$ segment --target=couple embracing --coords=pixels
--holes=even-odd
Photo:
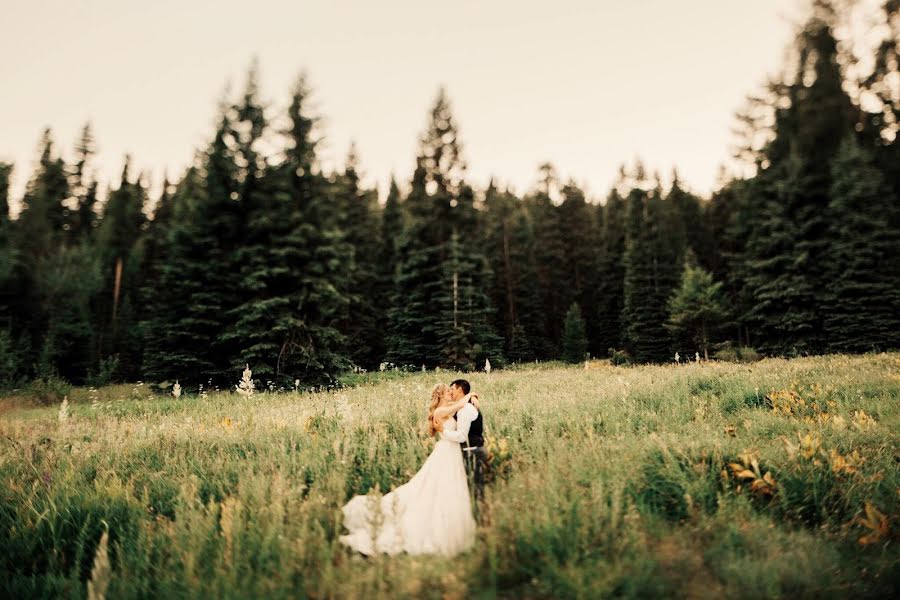
[[[459,379],[448,385],[441,383],[433,388],[428,417],[428,430],[430,435],[440,434],[439,439],[423,465],[411,480],[381,497],[356,495],[343,507],[344,523],[349,533],[340,537],[342,543],[365,555],[380,553],[439,554],[452,556],[471,547],[474,542],[476,525],[470,500],[469,483],[471,479],[477,506],[483,499],[484,473],[487,461],[483,443],[483,420],[478,407],[478,394],[471,394],[469,381]]]

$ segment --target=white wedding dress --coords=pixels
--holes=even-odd
[[[465,441],[467,432],[457,430],[456,421],[451,417],[444,422],[441,437],[421,468],[409,481],[383,496],[378,503],[377,496],[355,495],[342,509],[345,527],[350,531],[339,538],[342,543],[368,556],[381,552],[392,555],[404,552],[411,554],[440,554],[452,556],[471,547],[474,543],[476,526],[471,507],[467,479],[459,443]]]

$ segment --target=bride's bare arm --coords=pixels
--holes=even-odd
[[[468,394],[457,402],[450,405],[440,407],[436,409],[434,415],[436,419],[440,420],[454,414],[464,407],[469,400],[472,394]]]

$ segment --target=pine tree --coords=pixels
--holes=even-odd
[[[10,312],[15,316],[18,330],[15,335],[23,343],[24,363],[28,365],[39,364],[40,376],[50,376],[56,369],[55,360],[68,352],[54,346],[68,343],[48,334],[54,327],[50,322],[55,308],[59,309],[54,315],[62,324],[70,319],[61,306],[54,306],[58,301],[75,302],[57,294],[68,285],[79,283],[78,278],[69,276],[73,262],[58,255],[64,239],[65,207],[64,202],[70,195],[65,162],[55,152],[51,133],[49,129],[42,135],[40,156],[37,168],[29,182],[22,200],[22,207],[12,231],[12,244],[18,251],[14,277],[19,289]],[[58,269],[66,269],[66,274],[58,273]]]
[[[13,249],[11,243],[11,235],[12,227],[9,200],[10,185],[13,168],[11,163],[0,162],[0,251],[3,259],[0,263],[0,284],[7,284],[1,286],[0,299],[7,293],[9,283],[13,274]],[[5,301],[0,300],[0,315],[4,314]],[[1,330],[4,323],[0,323]]]
[[[440,355],[444,366],[466,370],[474,370],[488,358],[496,366],[501,366],[505,361],[502,350],[503,340],[496,333],[490,322],[492,310],[485,288],[490,278],[489,264],[481,251],[477,233],[477,221],[474,190],[467,185],[463,185],[453,207],[454,228],[448,245],[447,256],[443,263],[443,281],[449,283],[449,289],[438,291],[437,304],[442,313],[435,323]]]
[[[540,347],[533,348],[540,359],[556,359],[559,355],[565,311],[569,305],[566,288],[568,284],[564,275],[567,271],[565,260],[565,231],[561,222],[560,212],[551,197],[558,192],[555,170],[551,164],[543,164],[540,168],[541,182],[537,191],[526,198],[526,206],[534,234],[536,277],[541,299],[541,309],[544,316],[544,328],[535,338],[540,341]]]
[[[706,229],[710,237],[712,251],[708,259],[709,269],[716,279],[724,281],[732,267],[731,261],[736,251],[735,241],[730,234],[733,220],[736,212],[738,183],[734,181],[723,181],[720,187],[713,192],[703,214]],[[720,171],[720,178],[725,178],[724,171]]]
[[[600,356],[605,350],[621,348],[623,343],[622,314],[624,299],[624,267],[623,263],[625,248],[625,201],[615,188],[609,194],[603,209],[603,225],[602,244],[598,251],[598,279],[595,342],[595,354]]]
[[[142,344],[135,311],[141,304],[138,296],[141,284],[141,262],[139,241],[146,222],[143,211],[146,200],[146,191],[138,180],[130,181],[130,157],[126,157],[120,181],[119,187],[111,192],[105,205],[97,234],[97,253],[103,281],[98,298],[94,301],[98,311],[95,329],[99,338],[97,342],[97,361],[118,356],[119,368],[115,376],[125,380],[138,378],[140,373],[141,349]]]
[[[358,171],[358,158],[355,146],[351,146],[347,159],[344,173],[337,176],[333,186],[338,217],[338,225],[353,254],[353,267],[347,278],[348,290],[344,291],[348,298],[347,308],[340,327],[342,333],[351,341],[348,356],[355,365],[369,369],[376,368],[385,354],[384,334],[381,324],[379,273],[379,253],[382,248],[380,236],[380,217],[376,191],[362,188]]]
[[[531,337],[543,331],[544,326],[536,280],[535,250],[533,233],[524,204],[512,192],[498,190],[492,183],[486,191],[481,226],[484,252],[488,259],[491,272],[489,298],[494,308],[492,322],[494,330],[503,333],[510,358],[520,362],[533,359],[535,342]]]
[[[382,297],[387,298],[391,294],[398,265],[398,238],[405,227],[401,193],[394,177],[392,175],[387,196],[382,213],[381,224],[379,232],[379,240],[380,244],[378,264],[380,268],[381,285],[385,291]]]
[[[629,193],[626,223],[626,246],[623,260],[625,269],[623,317],[627,347],[638,362],[662,362],[668,358],[671,344],[671,339],[664,326],[667,316],[667,300],[679,282],[683,249],[677,247],[677,237],[672,234],[672,223],[676,214],[661,197],[661,191],[658,184],[656,189],[649,193],[637,187]]]
[[[65,207],[63,203],[70,193],[64,160],[55,154],[51,132],[48,128],[43,135],[41,145],[41,153],[37,169],[29,182],[23,199],[16,229],[21,237],[27,268],[33,272],[38,262],[53,255],[63,239],[63,225],[65,221]]]
[[[586,356],[588,343],[585,324],[582,314],[577,302],[573,302],[567,311],[564,325],[563,348],[563,360],[570,363],[575,363],[584,361]]]
[[[316,119],[307,114],[309,90],[302,76],[295,87],[288,111],[289,126],[285,134],[287,145],[285,161],[269,168],[259,182],[259,201],[249,205],[242,259],[240,290],[241,303],[229,313],[234,319],[223,338],[227,344],[238,346],[231,363],[235,369],[238,362],[250,364],[254,373],[276,385],[289,387],[298,379],[304,387],[330,384],[347,363],[339,322],[346,309],[348,285],[345,278],[352,265],[351,250],[338,232],[325,180],[317,170],[314,131]]]
[[[843,88],[843,79],[838,61],[837,43],[829,25],[829,7],[817,2],[815,14],[798,35],[796,47],[797,67],[792,82],[772,85],[772,92],[776,98],[772,141],[762,150],[761,170],[752,184],[744,187],[743,212],[747,219],[742,225],[748,233],[740,267],[741,275],[750,291],[748,323],[757,335],[758,346],[768,353],[819,352],[825,345],[823,295],[817,292],[828,285],[824,267],[828,244],[827,201],[831,184],[830,164],[842,139],[853,131],[857,112]]]
[[[562,275],[567,284],[561,291],[565,306],[569,307],[573,301],[578,303],[582,315],[586,315],[585,321],[589,338],[593,336],[598,327],[595,309],[597,301],[598,271],[596,258],[598,241],[598,229],[602,229],[602,222],[598,228],[595,207],[588,202],[583,191],[572,181],[561,189],[562,202],[558,208],[561,230],[566,233],[562,238],[563,242],[565,270]]]
[[[392,315],[396,314],[398,304],[401,300],[397,295],[398,290],[397,279],[400,273],[400,247],[401,237],[406,229],[404,208],[401,203],[402,199],[401,193],[395,179],[392,174],[385,204],[382,211],[377,266],[378,264],[378,278],[376,299],[383,338],[383,351],[381,359],[385,360],[391,347],[391,341],[396,336]]]
[[[701,352],[708,360],[710,343],[725,322],[726,316],[725,300],[722,291],[723,283],[714,281],[712,275],[701,267],[694,265],[692,260],[687,260],[680,286],[670,298],[668,304],[668,318],[667,327],[676,341],[692,343],[692,346],[678,348],[684,356],[688,356],[692,350]]]
[[[10,163],[0,162],[0,230],[6,233],[11,221],[9,200],[10,184],[14,165]]]
[[[714,251],[713,245],[704,215],[704,205],[700,198],[684,189],[677,171],[673,171],[673,180],[672,185],[666,197],[666,201],[676,212],[679,220],[675,232],[677,237],[675,242],[692,251],[700,265],[710,268],[713,260],[712,256]]]
[[[744,316],[749,312],[750,302],[750,289],[745,284],[742,278],[741,256],[744,252],[749,231],[745,224],[751,219],[741,211],[747,208],[741,200],[745,195],[744,187],[748,184],[740,179],[724,182],[721,188],[714,193],[706,209],[705,218],[714,249],[710,261],[710,270],[715,280],[722,281],[731,311],[729,327],[730,337],[739,345],[751,346],[747,336],[747,328]]]
[[[80,139],[76,145],[75,152],[76,160],[72,168],[71,181],[72,193],[78,204],[71,208],[67,208],[66,223],[68,227],[67,236],[69,243],[77,243],[91,238],[97,222],[96,208],[98,203],[97,182],[91,178],[90,164],[96,150],[91,124],[87,123],[83,127]]]
[[[239,349],[229,333],[234,329],[233,314],[240,300],[239,287],[240,276],[239,251],[243,243],[245,215],[241,203],[242,172],[236,160],[236,145],[240,135],[235,129],[234,110],[224,102],[219,111],[219,124],[211,142],[198,158],[198,165],[182,183],[177,192],[167,251],[168,261],[163,268],[160,287],[166,298],[171,320],[163,330],[170,335],[162,337],[162,332],[153,333],[153,347],[145,361],[145,378],[158,383],[178,381],[185,387],[194,387],[211,381],[214,385],[229,386],[234,376],[232,361],[239,357]]]
[[[34,312],[43,316],[43,327],[39,344],[40,351],[36,359],[37,367],[36,378],[59,376],[73,383],[82,383],[87,373],[93,366],[93,351],[95,335],[91,303],[101,286],[102,280],[98,262],[92,248],[83,243],[76,246],[59,248],[56,253],[42,262],[35,281],[38,302]]]
[[[522,325],[516,324],[513,329],[511,337],[508,344],[507,355],[510,362],[515,363],[527,362],[533,360],[534,354],[529,336]]]
[[[155,204],[152,218],[148,223],[141,241],[140,257],[142,261],[140,269],[142,277],[138,293],[140,309],[139,319],[140,335],[143,343],[142,350],[141,376],[146,377],[147,373],[156,367],[150,367],[150,355],[155,360],[159,359],[155,346],[159,342],[156,328],[162,328],[169,316],[162,288],[164,265],[169,261],[169,243],[168,236],[174,214],[174,206],[175,200],[169,178],[165,175],[160,195]],[[154,377],[153,381],[162,381]]]
[[[0,162],[0,230],[6,233],[11,220],[10,212],[9,199],[10,183],[14,165],[10,163]]]
[[[152,383],[173,383],[177,380],[195,385],[207,383],[204,374],[212,372],[213,366],[206,354],[202,353],[205,340],[194,338],[197,324],[193,316],[193,296],[205,283],[204,265],[191,259],[195,244],[193,219],[197,218],[206,202],[202,171],[196,166],[188,169],[175,188],[171,201],[171,211],[168,222],[161,221],[149,231],[160,237],[160,259],[153,271],[158,270],[157,282],[152,274],[144,288],[145,308],[142,329],[144,335],[143,378]],[[160,219],[167,213],[158,213]]]
[[[872,71],[860,82],[867,95],[867,100],[876,102],[874,110],[862,112],[860,125],[864,125],[861,136],[874,151],[874,159],[888,186],[892,190],[896,202],[900,203],[900,137],[900,92],[896,83],[900,78],[900,62],[897,58],[900,47],[900,3],[895,0],[885,0],[882,5],[877,26],[872,27],[870,31],[882,31],[882,37],[875,51]],[[895,230],[900,228],[900,215],[895,211],[892,225]]]
[[[439,260],[435,252],[442,239],[428,225],[430,201],[425,188],[425,170],[420,160],[413,175],[410,192],[405,202],[406,214],[406,223],[397,240],[397,262],[390,314],[390,330],[386,360],[390,363],[402,367],[414,367],[419,364],[436,365],[435,356],[437,345],[429,318],[434,313],[430,303],[435,281],[440,282]]]
[[[751,292],[751,304],[745,318],[756,338],[758,347],[768,353],[815,351],[810,342],[814,334],[812,330],[817,320],[816,303],[816,290],[806,272],[809,263],[796,261],[796,240],[800,235],[799,226],[789,215],[780,193],[782,183],[772,181],[771,173],[754,179],[746,189],[753,201],[754,212],[752,233],[747,241],[741,276]]]
[[[829,286],[821,291],[825,296],[825,331],[830,350],[841,352],[859,352],[875,349],[883,350],[900,347],[900,274],[895,265],[900,252],[900,232],[890,226],[898,209],[889,189],[870,154],[852,137],[847,137],[832,165],[833,180],[828,209],[831,226],[827,262]]]
[[[477,222],[473,190],[464,184],[465,164],[462,159],[457,130],[445,92],[441,89],[432,111],[428,128],[422,136],[410,193],[405,203],[409,219],[399,244],[400,266],[396,277],[395,302],[391,314],[391,337],[389,341],[388,361],[401,366],[440,365],[468,368],[489,356],[494,364],[502,363],[499,340],[487,321],[490,308],[486,293],[488,272],[485,259],[478,249]]]
[[[23,370],[20,355],[21,348],[16,348],[13,326],[14,316],[12,311],[18,290],[17,269],[18,256],[12,243],[12,227],[9,210],[9,190],[13,164],[0,162],[0,386],[11,385],[15,383]]]

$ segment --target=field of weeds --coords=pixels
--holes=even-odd
[[[322,393],[206,393],[202,395],[154,396],[143,384],[72,390],[64,406],[38,407],[17,396],[0,401],[0,595],[6,597],[105,597],[303,598],[634,597],[804,598],[889,597],[900,592],[900,448],[900,354],[762,360],[751,364],[712,363],[624,368],[523,368],[469,376],[481,395],[493,464],[476,549],[454,559],[402,557],[365,559],[340,546],[341,505],[354,494],[394,488],[416,472],[434,444],[424,432],[425,407],[432,384],[452,379],[451,372],[355,376],[352,387]]]

